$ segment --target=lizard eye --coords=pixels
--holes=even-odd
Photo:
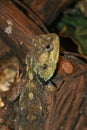
[[[49,52],[53,50],[53,45],[49,43],[49,45],[48,43],[45,47],[46,51],[48,51]]]

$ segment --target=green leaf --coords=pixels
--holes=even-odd
[[[77,14],[71,10],[71,12],[69,13],[65,13],[61,19],[61,20],[59,23],[58,21],[57,28],[60,32],[60,33],[62,36],[66,36],[66,35],[71,38],[72,38],[72,39],[78,46],[78,48],[79,52],[85,54],[83,55],[87,55],[87,19],[83,16],[81,14]],[[67,29],[64,29],[65,28]]]

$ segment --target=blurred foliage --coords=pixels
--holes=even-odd
[[[82,53],[87,56],[87,19],[85,15],[83,15],[83,14],[80,10],[80,8],[77,8],[80,6],[76,5],[73,9],[71,8],[66,10],[63,14],[60,20],[57,24],[57,28],[59,32],[59,35],[63,37],[67,37],[71,38],[74,42],[75,43],[76,43],[78,47],[78,51],[81,53]],[[86,5],[87,7],[87,4]]]
[[[79,0],[79,2],[74,6],[79,9],[86,18],[87,16],[87,0]]]

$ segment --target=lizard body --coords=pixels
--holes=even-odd
[[[37,36],[33,41],[33,48],[31,54],[26,58],[27,68],[26,67],[27,74],[27,78],[26,85],[24,86],[20,96],[19,103],[19,113],[16,120],[17,124],[18,124],[16,130],[44,130],[46,121],[49,113],[48,112],[49,98],[48,100],[50,91],[54,88],[50,88],[48,84],[50,79],[53,75],[55,71],[59,55],[59,39],[57,35],[55,34],[42,34],[44,35]]]

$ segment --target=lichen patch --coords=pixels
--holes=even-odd
[[[33,73],[31,72],[29,72],[29,79],[32,80],[33,80]]]
[[[31,91],[28,95],[28,96],[31,101],[34,97],[33,93]]]
[[[11,21],[9,20],[7,20],[7,22],[8,26],[6,27],[4,32],[8,34],[8,35],[11,34],[12,34],[12,27],[13,25]]]

